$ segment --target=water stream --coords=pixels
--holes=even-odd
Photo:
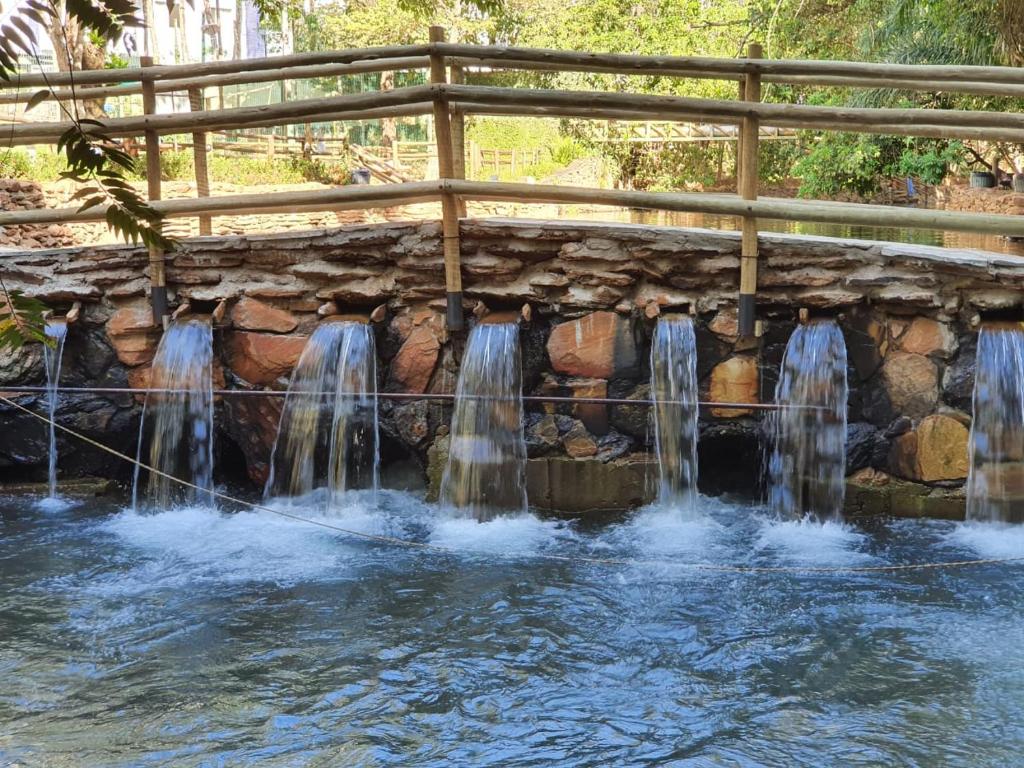
[[[775,394],[775,403],[787,407],[773,412],[767,422],[771,443],[767,469],[771,507],[785,519],[797,519],[808,516],[822,520],[837,519],[842,512],[845,490],[845,455],[847,404],[847,352],[842,332],[833,321],[815,321],[797,327],[787,345]]]
[[[356,322],[321,323],[307,342],[290,382],[273,450],[271,466],[264,493],[266,497],[303,497],[320,488],[327,488],[332,502],[349,490],[365,489],[376,491],[379,477],[377,384],[375,343],[370,326]]]
[[[696,364],[696,342],[692,320],[686,316],[667,316],[659,319],[652,341],[650,360],[651,376],[651,395],[654,402],[655,444],[659,467],[658,499],[661,504],[673,506],[689,516],[696,514],[697,485],[698,400]]]
[[[47,401],[49,424],[48,487],[48,499],[57,500],[57,462],[58,454],[55,425],[58,402],[58,391],[63,354],[68,327],[66,323],[62,321],[48,321],[45,328],[46,336],[52,340],[52,344],[43,344],[44,359],[47,381]]]
[[[448,462],[442,480],[440,497],[442,505],[457,510],[459,515],[485,521],[504,513],[525,512],[527,505],[525,482],[526,450],[523,428],[522,378],[518,326],[513,323],[476,325],[470,334],[461,365],[451,426]]]
[[[970,443],[970,470],[967,485],[967,517],[971,520],[989,522],[1024,522],[1024,332],[1019,325],[985,326],[979,331],[973,400],[973,416]]]
[[[212,331],[209,319],[190,318],[172,322],[161,339],[151,369],[150,387],[154,390],[172,390],[164,392],[149,392],[144,405],[137,457],[161,473],[185,480],[195,487],[187,487],[158,473],[149,473],[145,494],[152,506],[161,509],[184,503],[212,503],[213,477],[213,424]],[[141,483],[140,469],[136,466],[133,490],[133,507],[137,506],[140,497]],[[148,440],[148,453],[143,451]]]

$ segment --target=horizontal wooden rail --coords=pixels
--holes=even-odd
[[[321,65],[348,64],[406,57],[426,57],[431,51],[431,45],[387,46],[294,54],[259,58],[230,60],[179,65],[164,65],[147,67],[24,74],[14,77],[9,87],[34,87],[99,85],[150,80],[157,81],[190,79],[203,76],[231,74]]]
[[[446,43],[432,46],[434,50],[464,65],[476,64],[493,67],[525,68],[530,64],[557,68],[564,71],[586,71],[622,74],[662,75],[709,77],[715,76],[725,79],[739,79],[747,74],[760,74],[764,80],[774,77],[799,76],[807,78],[840,77],[875,87],[886,87],[885,80],[900,80],[906,82],[974,84],[1024,84],[1024,69],[1016,67],[941,65],[916,65],[822,60],[748,59],[596,53],[499,46],[480,46]]]
[[[214,87],[353,75],[391,71],[415,70],[425,68],[428,62],[427,57],[407,57],[403,58],[377,59],[347,63],[332,63],[199,76],[184,77],[155,81],[154,88],[157,93],[182,92],[196,88]],[[85,87],[72,89],[57,90],[47,95],[47,99],[82,100],[135,95],[142,93],[141,80],[118,85]],[[23,88],[19,91],[0,93],[0,104],[25,103],[37,92],[34,88]]]
[[[897,227],[972,232],[1024,237],[1024,217],[931,210],[851,203],[819,202],[766,198],[748,201],[730,194],[646,192],[513,183],[479,182],[448,179],[430,181],[263,194],[228,195],[205,198],[185,198],[155,202],[154,207],[169,218],[201,215],[243,215],[256,212],[288,212],[388,207],[414,202],[437,201],[447,193],[471,200],[531,203],[576,204],[684,212],[851,225]],[[104,220],[103,207],[79,212],[77,208],[46,209],[0,212],[0,226]]]
[[[951,137],[966,137],[1024,141],[1024,113],[920,109],[892,109],[825,107],[796,104],[748,103],[716,99],[576,91],[537,90],[448,84],[415,86],[385,91],[293,101],[273,105],[112,119],[105,122],[107,134],[114,137],[137,136],[149,130],[162,135],[200,130],[215,131],[243,127],[279,125],[311,121],[352,120],[425,113],[424,106],[439,100],[461,104],[461,111],[495,114],[543,114],[565,116],[709,121],[736,123],[746,117],[756,117],[762,125],[778,127]],[[14,145],[53,143],[71,124],[55,122],[0,127],[0,141]]]
[[[1024,69],[1012,67],[940,65],[916,65],[816,60],[751,60],[722,58],[591,53],[499,46],[478,46],[447,43],[391,46],[295,54],[261,58],[151,67],[144,73],[141,67],[21,75],[12,86],[22,88],[108,85],[114,83],[136,83],[148,78],[155,81],[192,80],[203,77],[212,78],[203,85],[214,86],[282,79],[245,80],[255,72],[281,70],[287,79],[322,75],[294,73],[296,69],[323,66],[366,64],[389,59],[416,59],[416,67],[426,67],[425,60],[432,53],[440,53],[458,66],[535,70],[580,71],[617,74],[739,80],[747,74],[759,74],[765,82],[791,82],[795,84],[849,87],[879,87],[918,90],[1020,96],[1024,85]],[[411,68],[411,63],[397,66],[393,63],[380,68]],[[167,90],[188,88],[184,85]]]

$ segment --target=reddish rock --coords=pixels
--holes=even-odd
[[[143,331],[155,331],[156,327],[153,321],[153,310],[149,304],[140,302],[120,308],[109,319],[106,326],[108,335],[113,336],[121,335]]]
[[[263,397],[257,396],[225,397],[225,407],[229,413],[225,423],[229,433],[245,457],[247,474],[252,482],[260,486],[265,484],[269,471],[269,465],[273,444],[276,437],[284,398],[273,396]]]
[[[392,361],[389,372],[389,381],[391,388],[395,391],[422,393],[426,391],[438,359],[440,348],[440,341],[429,325],[421,325],[412,329]]]
[[[298,360],[304,348],[308,337],[302,336],[288,336],[250,332],[236,331],[229,334],[225,346],[228,365],[237,376],[252,384],[270,384],[282,376],[289,374]]]
[[[900,339],[900,346],[905,352],[923,355],[936,354],[943,358],[948,358],[956,349],[956,339],[948,325],[929,318],[917,317],[910,325]]]
[[[127,366],[135,366],[147,363],[153,359],[159,339],[158,328],[153,324],[152,310],[148,302],[140,302],[119,308],[106,323],[107,334],[119,360]]]
[[[599,311],[557,326],[553,330],[547,344],[547,348],[553,369],[559,373],[587,378],[607,379],[625,373],[637,365],[636,348],[629,321],[613,312]]]
[[[254,331],[267,331],[277,333],[289,333],[297,327],[298,321],[290,312],[277,308],[250,297],[242,297],[235,305],[231,312],[231,321],[236,328]]]
[[[603,435],[608,433],[608,409],[606,405],[600,404],[581,404],[573,406],[573,415],[580,419],[590,432],[596,435]],[[607,389],[607,381],[600,379],[569,379],[565,384],[571,391],[571,396],[575,398],[606,398],[608,394]]]
[[[709,394],[712,401],[721,402],[758,403],[759,377],[756,357],[737,355],[726,360],[715,366],[711,373],[710,388]],[[712,408],[712,415],[725,418],[741,416],[751,413],[751,409],[727,408]]]
[[[709,324],[708,328],[714,333],[730,341],[735,341],[739,335],[738,326],[738,310],[734,307],[727,307],[720,310]]]

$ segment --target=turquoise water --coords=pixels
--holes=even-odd
[[[994,565],[952,570],[817,575],[694,572],[680,563],[857,566],[1024,554],[1023,529],[920,521],[854,525],[775,523],[763,509],[702,499],[696,521],[651,508],[607,526],[581,526],[524,516],[485,523],[439,518],[436,508],[404,494],[383,491],[379,509],[353,504],[322,520],[366,531],[394,535],[451,549],[443,554],[368,543],[262,512],[224,513],[197,507],[144,514],[93,501],[59,512],[40,512],[31,499],[0,499],[0,764],[28,766],[411,766],[483,765],[862,766],[1020,766],[1024,737],[1024,604],[1020,566]],[[627,566],[547,559],[547,555],[643,560]]]

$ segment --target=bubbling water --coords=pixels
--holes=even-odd
[[[967,520],[987,522],[1024,522],[1024,333],[1019,326],[982,327],[979,333],[973,399],[973,416],[970,443],[970,468],[967,486]]]
[[[213,428],[212,329],[209,319],[190,318],[172,322],[161,339],[152,366],[150,385],[153,390],[147,396],[142,416],[137,458],[142,461],[145,438],[149,436],[148,464],[160,473],[150,473],[145,491],[151,504],[162,509],[178,504],[213,504]],[[137,505],[140,486],[140,470],[136,465],[132,507]],[[181,478],[195,487],[186,486],[170,478]]]
[[[768,421],[771,440],[771,453],[768,461],[769,495],[772,508],[783,518],[796,519],[809,516],[822,520],[836,519],[842,511],[845,491],[847,384],[847,351],[841,331],[833,321],[815,321],[796,328],[788,342],[775,395],[776,404],[784,407],[774,411]]]
[[[513,323],[477,325],[470,333],[458,381],[452,422],[448,462],[442,479],[440,499],[442,504],[457,510],[460,515],[486,521],[504,513],[526,512],[527,503],[525,484],[526,450],[523,428],[522,378],[518,326]]]
[[[655,443],[659,469],[658,499],[661,504],[681,510],[689,517],[696,513],[697,483],[698,400],[696,363],[696,343],[693,324],[689,316],[659,318],[652,342],[650,359],[651,379],[651,395],[654,402]]]
[[[357,322],[332,322],[319,325],[307,343],[290,382],[271,459],[271,470],[265,486],[265,496],[304,497],[319,488],[328,487],[328,500],[335,502],[347,491],[355,489],[377,490],[379,477],[377,382],[375,345],[370,326]]]

